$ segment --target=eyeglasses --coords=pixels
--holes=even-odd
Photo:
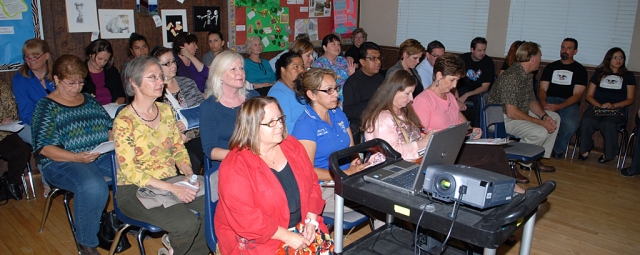
[[[165,63],[162,63],[161,65],[166,67],[170,67],[172,65],[177,63],[177,61],[178,60],[174,59],[172,60],[171,60]]]
[[[69,82],[62,80],[60,80],[68,86],[71,87],[80,86],[84,86],[85,84],[85,80],[81,80],[74,82]]]
[[[167,77],[162,75],[161,76],[151,75],[153,76],[143,77],[149,79],[153,82],[157,82],[159,80],[163,82],[167,80]]]
[[[367,59],[373,62],[374,62],[378,60],[382,61],[383,59],[383,57],[382,56],[376,57],[368,56],[364,58]]]
[[[275,127],[279,121],[279,123],[284,123],[286,119],[286,115],[282,115],[277,118],[277,119],[269,121],[268,123],[261,123],[259,124],[265,126],[270,127]]]
[[[335,92],[339,92],[341,89],[341,87],[337,86],[336,87],[327,89],[325,90],[316,89],[316,91],[320,91],[328,94],[329,95],[335,94],[333,93]]]
[[[26,61],[36,61],[40,59],[44,54],[41,54],[37,56],[33,55],[23,55],[23,59]]]

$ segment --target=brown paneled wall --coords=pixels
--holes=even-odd
[[[91,41],[91,33],[68,33],[64,1],[58,0],[41,0],[41,7],[44,33],[44,37],[51,47],[53,60],[62,54],[71,53],[85,59],[84,49]],[[227,0],[189,0],[181,4],[177,1],[173,0],[159,0],[159,9],[186,9],[188,25],[189,31],[194,31],[193,15],[193,6],[217,6],[221,7],[220,19],[221,31],[224,36],[228,34]],[[136,16],[135,22],[136,28],[136,32],[147,37],[150,49],[154,46],[162,46],[162,39],[163,27],[156,27],[154,22],[151,16]],[[109,39],[114,51],[114,55],[115,65],[119,70],[123,63],[129,60],[127,53],[128,49],[128,39]],[[136,9],[136,0],[97,0],[97,5],[98,9]],[[206,41],[207,32],[194,32],[198,37],[198,45],[199,49],[197,54],[200,58],[204,54],[209,51]],[[15,72],[0,72],[0,78],[9,84]]]

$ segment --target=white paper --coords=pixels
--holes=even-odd
[[[270,34],[274,31],[270,28],[272,27],[264,27],[264,29],[263,29],[265,34]]]
[[[94,31],[93,33],[92,31],[91,41],[93,41],[99,39],[99,31]]]
[[[270,45],[270,42],[268,38],[267,37],[263,37],[265,38],[262,38],[262,42],[265,48]]]
[[[236,31],[244,31],[246,30],[246,26],[244,25],[237,25],[236,27]]]
[[[12,26],[0,26],[0,34],[14,34],[14,27]]]
[[[183,4],[184,2],[184,0],[176,0],[180,3]]]
[[[108,103],[110,104],[103,105],[104,110],[105,109],[112,119],[114,119],[117,111],[123,104],[112,103]]]
[[[90,153],[100,153],[100,154],[112,151],[114,150],[114,145],[113,141],[107,141],[102,143],[92,150],[91,149]]]
[[[473,144],[492,145],[502,145],[507,144],[510,142],[509,138],[486,138],[482,139],[469,139],[464,142],[467,144]]]
[[[18,121],[14,121],[3,124],[0,124],[0,131],[17,132],[21,130],[24,126],[25,125],[19,124],[22,122]]]
[[[250,20],[254,18],[256,14],[254,13],[256,12],[252,11],[248,13],[247,14],[247,18]]]
[[[28,7],[24,0],[2,0],[2,5],[5,13],[10,17],[12,17],[19,13],[25,12],[28,11]]]
[[[307,6],[303,7],[300,7],[300,12],[308,12],[309,11],[309,7],[305,7]]]
[[[159,15],[153,15],[152,17],[155,23],[156,27],[158,27],[162,26],[162,20]]]

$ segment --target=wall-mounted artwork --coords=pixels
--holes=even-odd
[[[136,0],[137,11],[139,14],[144,16],[149,15],[157,15],[158,13],[158,0]]]
[[[66,0],[66,10],[68,27],[69,33],[90,32],[99,31],[97,9],[95,0]]]
[[[163,38],[163,46],[166,47],[171,48],[174,39],[177,34],[181,32],[186,32],[188,31],[186,10],[183,9],[179,10],[161,10],[162,19],[164,27]]]
[[[220,7],[195,6],[193,8],[193,12],[194,28],[195,32],[208,31],[220,31]]]
[[[332,1],[330,0],[309,0],[309,17],[330,17],[332,13],[331,9]]]
[[[115,9],[100,9],[98,10],[100,25],[100,37],[104,39],[126,39],[130,37],[131,33],[135,33],[135,18],[133,10]]]

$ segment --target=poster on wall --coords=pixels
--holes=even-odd
[[[295,27],[294,38],[298,36],[299,34],[303,34],[306,33],[309,37],[312,42],[315,41],[319,40],[318,33],[318,23],[317,19],[298,19],[296,20],[295,21]]]
[[[330,17],[332,13],[331,10],[332,1],[330,0],[309,0],[309,17]]]
[[[220,7],[198,6],[194,6],[193,9],[194,28],[195,32],[206,31],[220,31]]]
[[[246,8],[246,29],[247,37],[254,36],[260,37],[264,47],[263,52],[279,51],[288,48],[290,24],[289,17],[289,7],[281,7],[275,13],[266,8],[256,8]]]
[[[231,2],[237,7],[255,7],[268,9],[275,12],[279,7],[280,9],[280,0],[236,0]]]
[[[133,10],[113,9],[100,9],[98,10],[100,25],[100,32],[101,38],[106,39],[125,39],[129,38],[131,34],[135,32],[135,19]]]
[[[333,4],[334,12],[334,32],[340,34],[344,38],[349,37],[352,31],[357,28],[357,5],[358,7],[357,0],[334,0]]]
[[[66,0],[66,9],[68,29],[69,33],[91,32],[99,31],[98,22],[97,8],[95,0]]]
[[[22,55],[22,46],[25,41],[34,37],[44,39],[42,28],[42,18],[40,8],[40,0],[24,0],[22,1],[3,1],[2,10],[0,13],[0,72],[12,71],[16,71],[24,62]]]
[[[143,15],[157,15],[158,13],[158,0],[136,0],[137,12]]]
[[[179,10],[161,10],[163,24],[165,28],[163,34],[163,46],[166,47],[171,48],[175,37],[178,33],[188,31],[186,9]]]

